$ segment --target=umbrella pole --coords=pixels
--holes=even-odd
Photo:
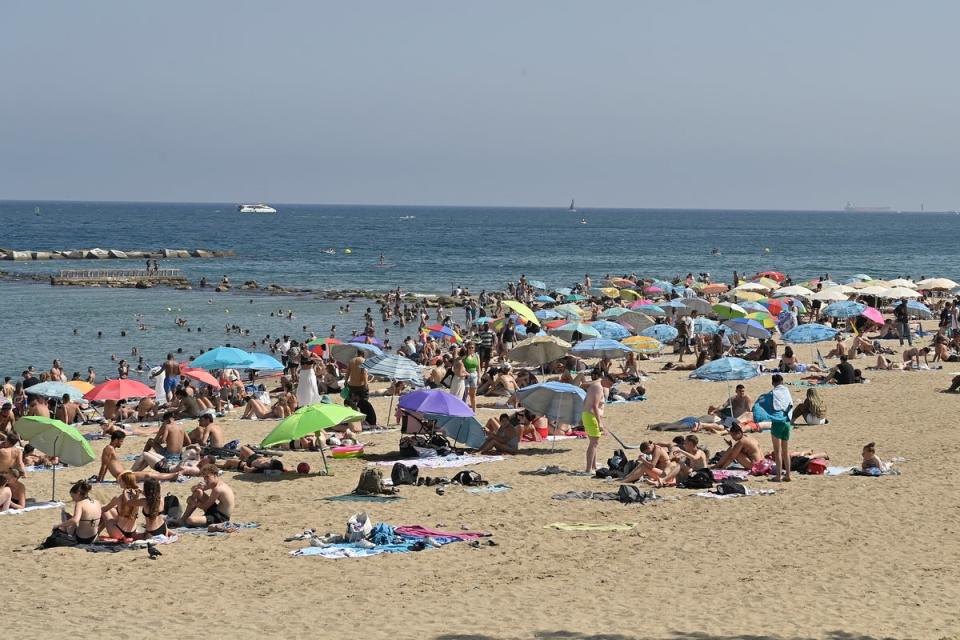
[[[328,476],[330,475],[329,468],[327,460],[325,453],[325,449],[327,445],[326,440],[326,432],[321,430],[320,435],[321,440],[319,448],[324,466],[324,475]]]
[[[54,464],[52,470],[52,488],[51,501],[55,501],[56,474],[56,471],[58,464]],[[58,435],[54,442],[53,451],[54,458],[56,456],[56,448],[59,437]]]
[[[390,400],[387,417],[386,421],[385,426],[389,426],[392,414],[393,395],[391,395]]]

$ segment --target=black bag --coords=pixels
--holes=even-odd
[[[620,471],[626,463],[628,459],[623,450],[619,449],[614,451],[612,457],[608,459],[607,466],[610,471]]]
[[[705,468],[697,470],[688,477],[685,483],[685,487],[689,489],[705,489],[713,487],[715,481],[712,472],[709,468]]]
[[[452,482],[460,484],[464,486],[474,486],[487,485],[488,481],[482,479],[482,478],[478,472],[470,470],[465,470],[458,473],[453,477]]]
[[[616,476],[621,478],[625,477],[631,473],[640,463],[636,460],[626,460],[624,464],[621,468],[616,474]]]
[[[169,517],[170,519],[179,521],[183,513],[182,507],[178,497],[172,494],[167,494],[164,499],[162,513]]]
[[[791,456],[791,472],[804,473],[809,462],[810,458],[806,456]]]
[[[595,473],[595,477],[599,479],[605,479],[614,476],[609,469],[605,467],[599,467]]]
[[[618,492],[618,500],[622,503],[626,504],[635,503],[643,503],[647,500],[648,496],[646,493],[633,485],[625,484],[620,486]]]
[[[38,549],[44,549],[56,547],[76,546],[78,542],[74,534],[68,533],[60,529],[54,529],[48,537],[39,545]]]
[[[419,474],[419,469],[417,465],[408,466],[402,463],[396,462],[391,471],[391,477],[394,486],[407,485],[416,485]]]
[[[746,493],[746,489],[740,480],[732,477],[726,477],[715,487],[715,492],[720,495],[738,494],[745,495]]]

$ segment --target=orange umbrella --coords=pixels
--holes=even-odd
[[[95,386],[88,382],[80,380],[72,380],[67,383],[80,391],[81,393],[85,393],[89,391]]]
[[[728,288],[726,284],[722,283],[716,283],[710,284],[702,288],[702,293],[709,295],[717,294],[726,292]]]

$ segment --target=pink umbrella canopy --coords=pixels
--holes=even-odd
[[[873,307],[868,306],[861,314],[861,315],[874,322],[878,324],[884,324],[884,318],[881,312],[877,309]]]

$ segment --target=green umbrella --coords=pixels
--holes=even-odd
[[[48,455],[58,457],[60,461],[71,466],[83,466],[95,460],[97,456],[79,430],[58,420],[39,416],[27,416],[18,420],[14,425],[14,429],[20,436],[28,441],[38,450]],[[55,497],[56,466],[53,468],[53,489]]]
[[[365,415],[342,405],[319,403],[300,408],[292,415],[281,421],[263,440],[260,446],[266,448],[282,443],[287,443],[335,426],[364,419]],[[324,464],[326,469],[326,459],[324,455]]]

